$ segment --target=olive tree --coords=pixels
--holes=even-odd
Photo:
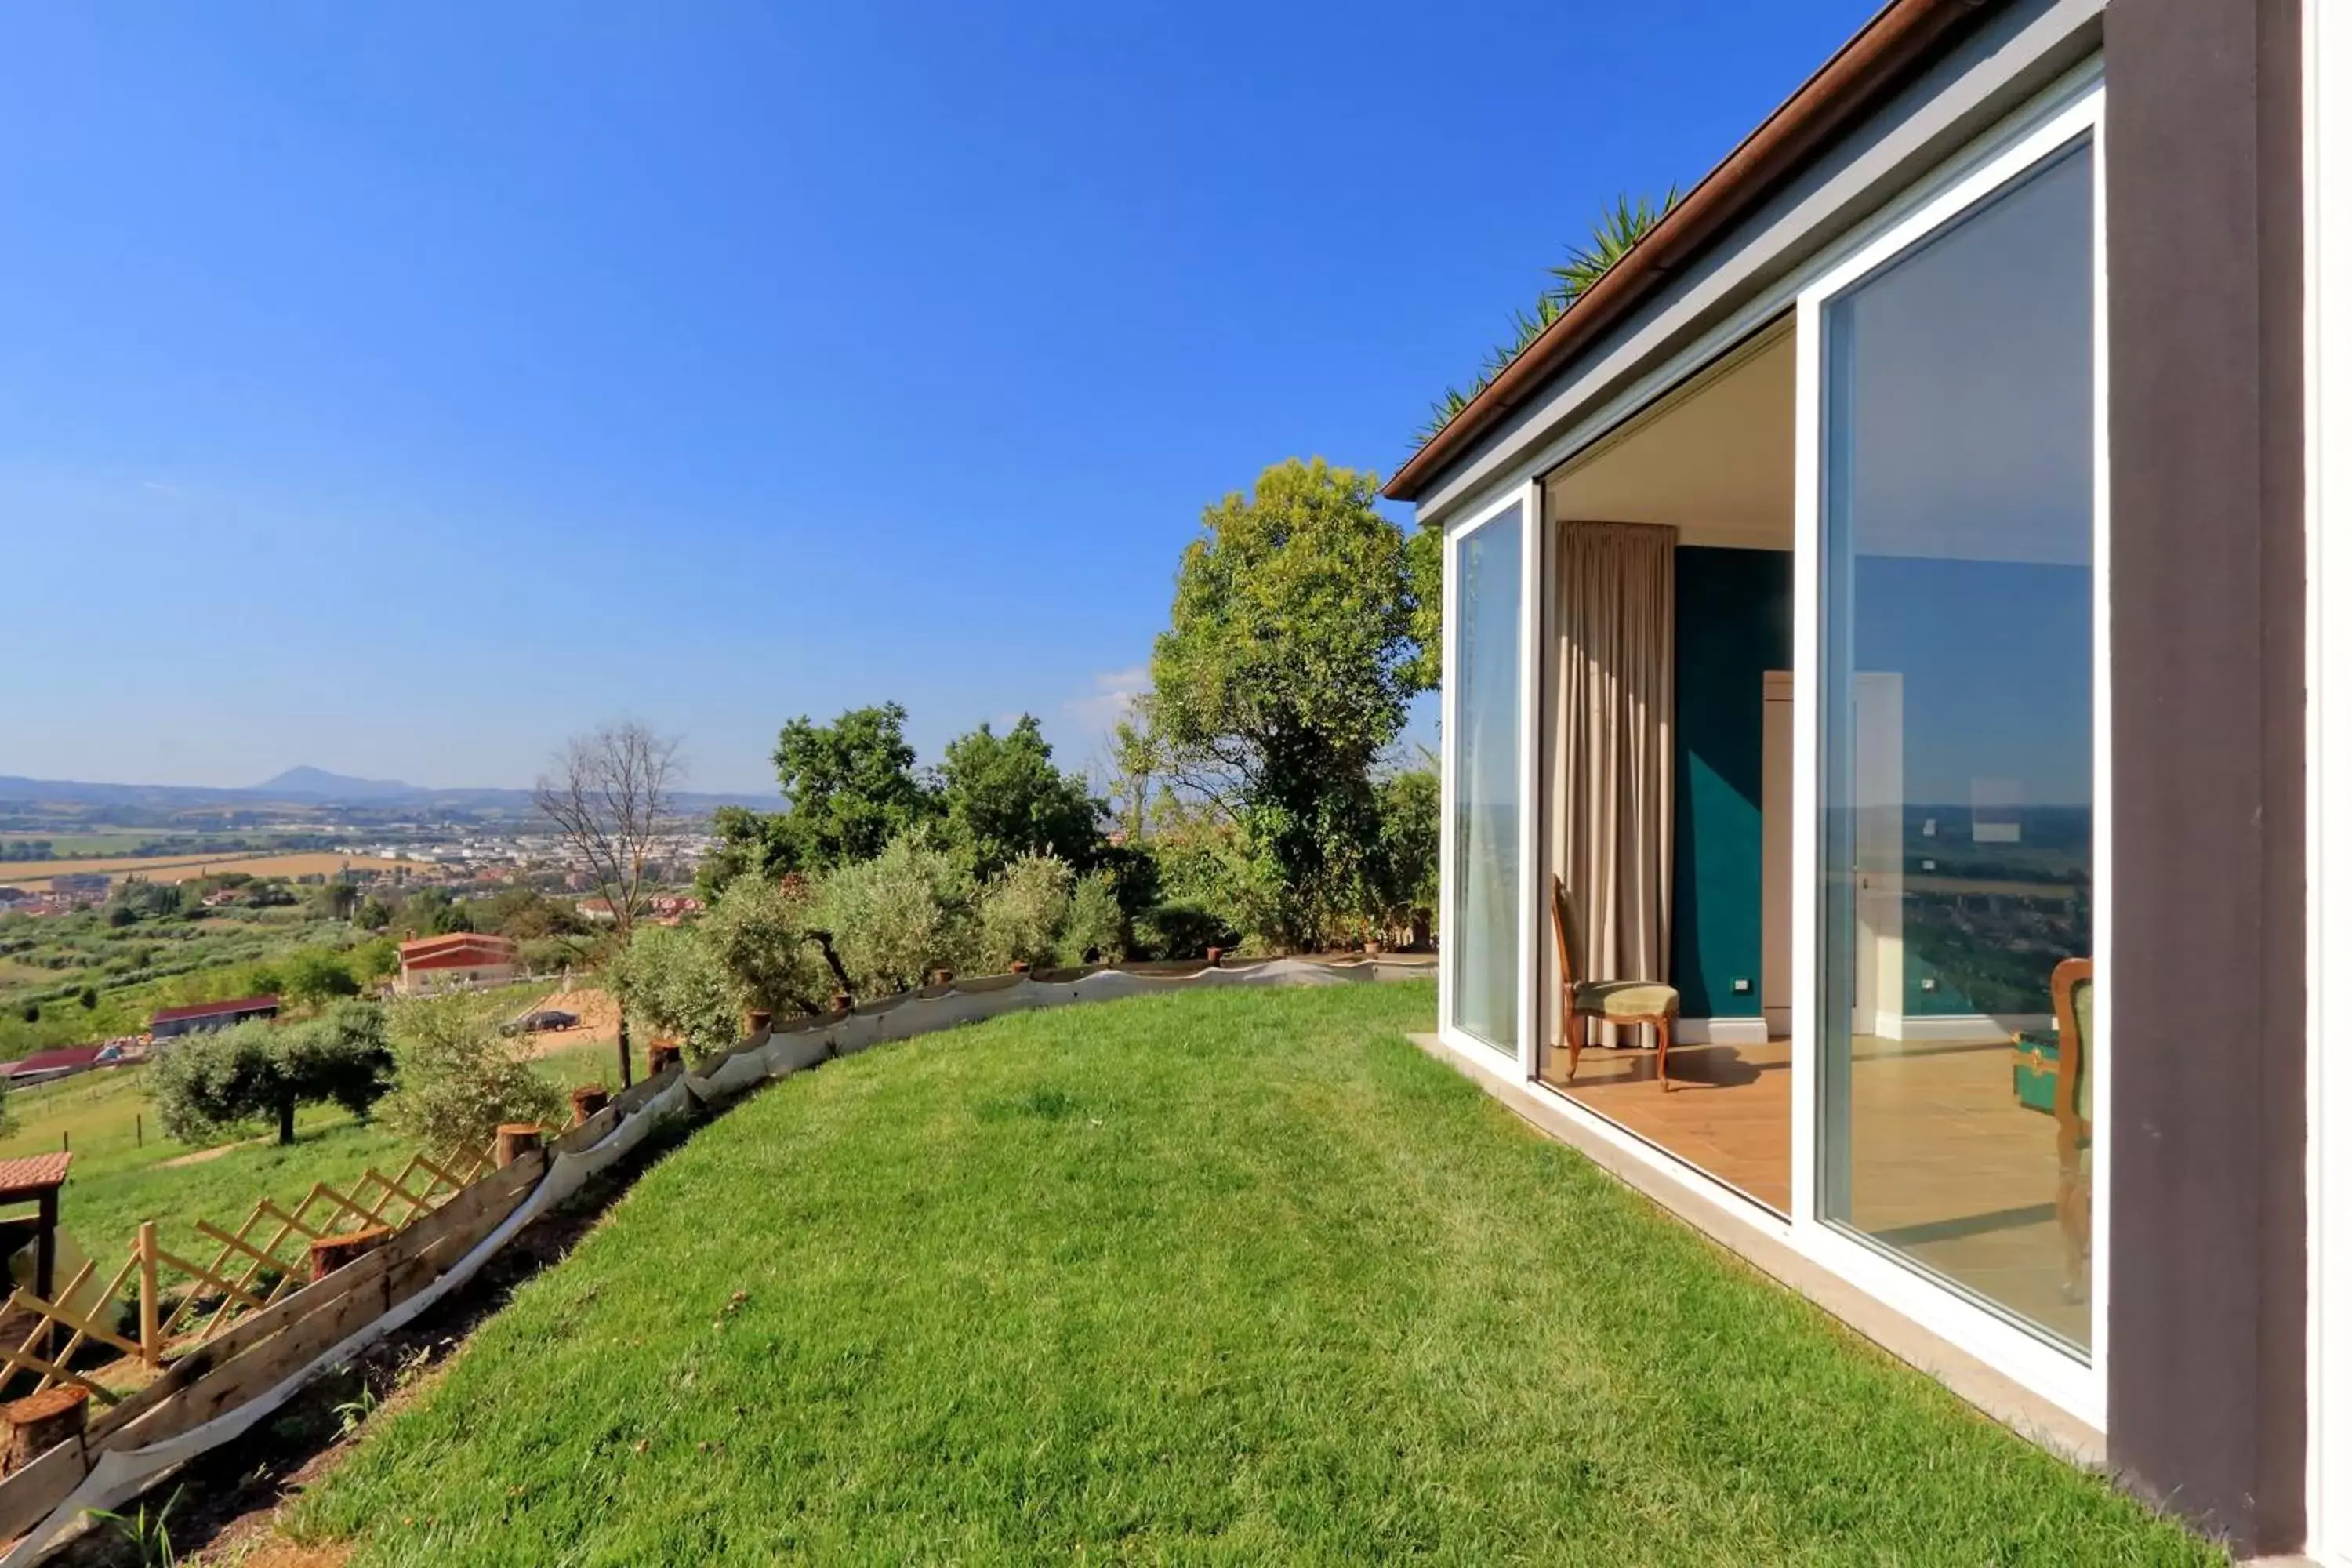
[[[163,1048],[152,1070],[151,1084],[165,1132],[184,1142],[208,1142],[236,1128],[273,1121],[280,1145],[294,1142],[296,1111],[301,1104],[332,1102],[363,1121],[393,1086],[394,1066],[382,1011],[370,1004],[346,1001],[335,1004],[317,1018],[281,1025],[258,1020],[182,1039]]]
[[[506,1122],[559,1126],[566,1113],[565,1095],[556,1083],[533,1066],[525,1039],[501,1032],[496,999],[464,994],[403,1002],[390,1016],[390,1037],[399,1085],[385,1106],[386,1121],[403,1133],[436,1151],[482,1148]]]

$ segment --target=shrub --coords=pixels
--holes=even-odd
[[[972,949],[971,879],[953,856],[927,845],[914,832],[901,833],[875,858],[839,868],[825,878],[815,907],[821,928],[829,931],[854,987],[863,994],[908,989],[922,983],[929,968],[961,968]]]
[[[752,871],[726,884],[696,930],[737,984],[748,1005],[777,1014],[818,1012],[835,984],[812,931],[817,900],[813,885],[797,874],[778,879]]]
[[[1142,955],[1160,959],[1190,959],[1202,957],[1210,945],[1226,946],[1234,942],[1235,934],[1221,916],[1192,904],[1169,903],[1155,906],[1134,920],[1135,949]]]
[[[675,1037],[698,1056],[725,1048],[740,1038],[744,1002],[742,990],[698,929],[643,926],[635,932],[629,946],[614,955],[606,978],[629,1016],[645,1022],[658,1035]]]
[[[488,1143],[503,1122],[530,1122],[550,1127],[562,1125],[567,1111],[563,1091],[532,1067],[523,1040],[501,1035],[498,1026],[499,1004],[494,998],[462,994],[408,1002],[396,1006],[390,1016],[392,1049],[398,1069],[398,1087],[384,1107],[388,1123],[433,1150],[478,1149]]]
[[[1118,963],[1126,956],[1125,922],[1113,875],[1108,871],[1079,877],[1075,883],[1057,941],[1057,961],[1066,966],[1091,963]]]
[[[979,955],[985,969],[999,973],[1019,961],[1040,966],[1052,964],[1064,922],[1070,908],[1073,875],[1067,864],[1051,855],[1027,854],[1013,858],[982,889],[979,901]]]
[[[300,1104],[332,1101],[363,1120],[390,1088],[393,1064],[381,1012],[366,1003],[341,1003],[316,1019],[280,1026],[257,1021],[184,1039],[165,1047],[152,1068],[152,1089],[165,1131],[184,1142],[206,1142],[244,1125],[274,1120],[281,1145],[293,1142],[295,1112]]]

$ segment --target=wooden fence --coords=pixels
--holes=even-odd
[[[0,1340],[0,1385],[31,1373],[38,1394],[62,1383],[78,1386],[106,1405],[121,1403],[125,1390],[72,1365],[86,1343],[106,1346],[149,1369],[158,1368],[206,1342],[247,1314],[263,1311],[312,1280],[320,1245],[373,1232],[394,1236],[456,1198],[491,1167],[488,1151],[467,1151],[437,1161],[419,1153],[390,1176],[371,1166],[348,1192],[319,1183],[290,1210],[264,1196],[233,1231],[199,1219],[194,1226],[203,1240],[189,1250],[212,1253],[207,1262],[165,1248],[154,1222],[142,1223],[125,1261],[96,1292],[85,1294],[98,1266],[87,1260],[51,1300],[21,1288],[13,1290],[0,1317],[8,1336]],[[124,1313],[126,1289],[136,1314]]]

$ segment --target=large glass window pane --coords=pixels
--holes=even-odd
[[[1520,630],[1522,518],[1517,505],[1472,529],[1455,546],[1456,613],[1454,721],[1454,906],[1442,936],[1453,967],[1454,1024],[1505,1051],[1517,1052],[1522,773],[1519,727],[1521,668]]]
[[[2092,1005],[2094,351],[2091,152],[2081,147],[2047,163],[1822,308],[1824,379],[1822,1213],[2068,1345],[2087,1346]]]

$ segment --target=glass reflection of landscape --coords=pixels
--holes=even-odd
[[[1454,725],[1453,801],[1454,898],[1440,940],[1453,967],[1453,1023],[1504,1051],[1517,1050],[1520,798],[1523,792],[1518,731],[1521,683],[1520,625],[1522,522],[1516,506],[1472,529],[1455,546]]]
[[[2046,165],[1824,306],[1822,1046],[1822,1215],[2075,1349],[2088,1346],[2088,1125],[2058,1110],[2089,1110],[2089,1042],[2054,1027],[2053,977],[2084,974],[2093,951],[2093,478],[2090,153],[2079,149]]]

